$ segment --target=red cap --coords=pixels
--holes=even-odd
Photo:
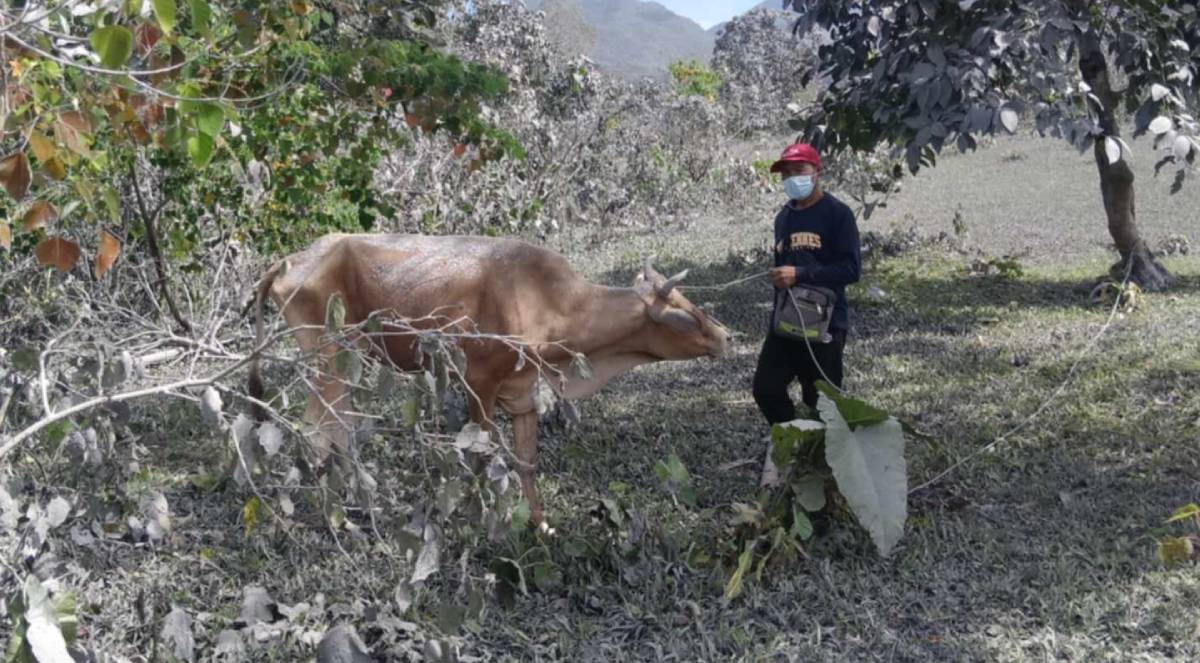
[[[771,166],[770,172],[778,172],[784,164],[789,162],[800,163],[810,163],[817,167],[818,171],[821,167],[821,161],[817,150],[808,144],[802,143],[797,143],[788,146],[783,152],[779,159]]]

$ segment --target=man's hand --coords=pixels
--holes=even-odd
[[[781,266],[769,270],[769,278],[777,288],[789,288],[793,286],[797,283],[797,268],[794,266]]]

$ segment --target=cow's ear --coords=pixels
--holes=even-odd
[[[662,312],[659,318],[659,322],[682,331],[694,331],[700,329],[700,323],[698,319],[690,313],[684,310],[676,308],[668,308]]]

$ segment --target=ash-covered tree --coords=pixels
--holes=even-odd
[[[1193,2],[1160,0],[924,0],[785,0],[800,16],[795,29],[799,35],[818,27],[828,31],[831,39],[819,49],[820,74],[832,80],[815,102],[793,118],[793,126],[830,151],[865,150],[890,140],[901,150],[911,171],[936,164],[936,155],[947,145],[974,150],[977,136],[1014,131],[1031,118],[1038,133],[1062,138],[1082,152],[1094,151],[1109,231],[1122,258],[1112,271],[1123,275],[1129,268],[1133,280],[1149,289],[1167,289],[1176,279],[1151,254],[1137,229],[1134,200],[1134,175],[1128,164],[1129,145],[1121,138],[1121,123],[1132,114],[1135,137],[1150,132],[1161,157],[1155,169],[1170,165],[1176,170],[1172,193],[1193,173],[1200,126],[1189,112],[1197,104],[1197,68],[1200,64],[1200,16]]]
[[[395,213],[377,197],[373,168],[386,149],[409,140],[405,124],[440,133],[483,160],[521,152],[512,137],[483,120],[484,107],[505,95],[508,83],[501,74],[436,50],[431,32],[440,0],[261,3],[256,0],[129,0],[124,2],[47,0],[0,7],[0,59],[0,186],[0,265],[32,251],[41,263],[70,272],[89,246],[95,246],[97,278],[107,272],[121,252],[144,245],[157,264],[160,288],[168,281],[163,257],[202,258],[201,243],[252,240],[265,250],[275,250],[333,229],[363,229]]]
[[[728,114],[731,132],[741,135],[758,131],[786,129],[788,105],[796,101],[802,87],[799,82],[804,71],[816,66],[816,47],[811,38],[799,39],[790,32],[791,21],[784,12],[760,8],[734,18],[722,28],[714,46],[712,67],[720,78],[719,99]]]

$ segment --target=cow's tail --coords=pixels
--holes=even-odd
[[[263,406],[265,391],[260,364],[260,354],[265,335],[264,314],[264,301],[275,280],[282,272],[286,265],[286,261],[280,260],[267,271],[257,286],[254,300],[256,339],[249,365],[249,375],[247,385],[247,391],[250,397],[254,399],[251,404],[251,411],[256,420],[263,421],[267,419],[267,414]]]

